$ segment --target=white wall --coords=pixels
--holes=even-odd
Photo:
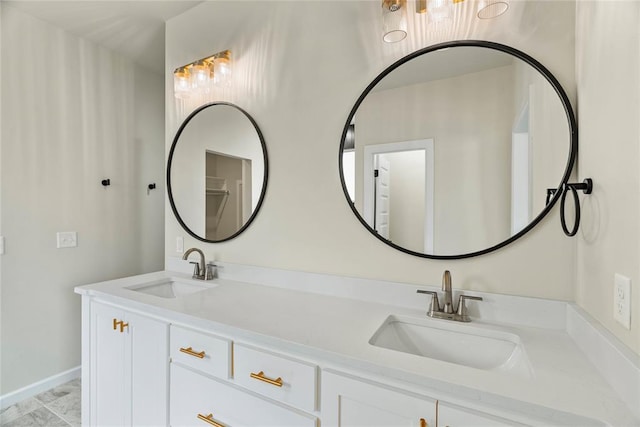
[[[577,23],[576,66],[579,95],[579,129],[580,133],[579,178],[591,177],[594,181],[593,195],[583,197],[583,222],[578,236],[577,302],[602,323],[633,350],[640,355],[640,112],[640,2],[628,2],[578,1],[577,6]],[[613,320],[613,285],[615,272],[632,279],[632,330],[626,330]]]
[[[163,223],[162,109],[162,78],[139,69],[131,61],[4,5],[1,19],[2,51],[2,156],[1,173],[2,191],[1,232],[6,238],[6,254],[1,257],[1,339],[2,356],[0,395],[80,365],[80,298],[73,293],[73,286],[162,268],[162,252],[153,249],[154,239],[162,241],[162,230],[142,227],[141,223]],[[56,249],[57,231],[78,231],[78,248]],[[160,183],[160,189],[147,196],[146,185],[150,182]],[[100,184],[103,178],[111,178],[112,186],[105,188]]]
[[[270,173],[265,201],[253,224],[242,234],[231,241],[217,244],[204,244],[188,237],[169,212],[166,219],[166,255],[175,257],[175,238],[184,235],[186,248],[193,246],[202,248],[208,257],[233,262],[280,268],[392,280],[422,284],[438,284],[444,269],[452,270],[454,287],[571,300],[574,294],[575,241],[562,235],[556,210],[525,238],[497,252],[476,258],[453,261],[439,261],[410,256],[388,247],[366,231],[352,214],[340,185],[338,169],[338,151],[342,130],[349,112],[360,94],[376,75],[397,59],[428,44],[450,39],[484,39],[507,43],[530,54],[546,65],[566,88],[570,96],[574,97],[574,2],[513,2],[508,14],[494,21],[480,21],[462,17],[458,26],[434,31],[419,30],[412,21],[410,37],[400,43],[386,46],[381,40],[380,6],[370,1],[250,2],[205,2],[168,22],[166,34],[166,56],[167,148],[178,126],[174,105],[170,72],[176,67],[227,48],[234,52],[234,82],[225,100],[239,104],[253,116],[263,131],[269,153]],[[474,2],[463,2],[461,8],[471,8]]]

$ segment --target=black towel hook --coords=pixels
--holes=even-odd
[[[560,209],[560,217],[562,228],[565,234],[570,237],[575,236],[579,228],[581,216],[579,199],[577,190],[582,190],[584,194],[591,194],[593,189],[593,182],[591,178],[585,178],[582,183],[566,183],[562,190]],[[570,190],[574,199],[575,219],[573,229],[569,230],[566,223],[565,212],[566,195]],[[548,194],[547,198],[549,198]]]

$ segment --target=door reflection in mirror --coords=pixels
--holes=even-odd
[[[218,240],[225,236],[229,236],[242,227],[251,215],[251,160],[208,151],[206,151],[206,169],[205,204],[206,238],[210,240]]]

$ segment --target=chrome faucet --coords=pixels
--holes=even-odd
[[[213,280],[213,269],[215,266],[215,264],[205,264],[205,258],[204,254],[200,249],[196,248],[191,248],[184,252],[182,259],[187,260],[189,256],[192,252],[198,253],[200,257],[200,262],[189,262],[194,265],[194,269],[192,277],[193,279],[204,280]]]
[[[466,322],[470,322],[471,320],[467,313],[465,301],[469,299],[482,301],[481,297],[462,295],[459,296],[456,308],[454,309],[452,302],[452,296],[451,275],[449,271],[445,269],[442,280],[442,284],[443,298],[444,302],[442,307],[439,306],[438,293],[434,291],[417,290],[417,293],[430,294],[431,296],[431,300],[427,315],[430,317],[434,318]]]

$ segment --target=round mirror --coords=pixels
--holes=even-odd
[[[169,153],[167,171],[167,186],[170,204],[178,221],[190,235],[204,242],[221,242],[235,237],[248,227],[255,216],[263,200],[266,188],[268,167],[266,147],[261,132],[254,120],[245,111],[230,103],[216,102],[199,107],[182,123],[175,137]]]
[[[343,131],[339,157],[341,178],[343,189],[353,211],[365,227],[381,240],[399,250],[422,257],[442,259],[466,258],[495,250],[517,239],[533,228],[550,210],[560,196],[559,190],[567,180],[574,163],[577,149],[577,133],[574,115],[567,96],[554,76],[534,59],[508,46],[482,41],[460,41],[436,45],[413,53],[384,70],[365,90],[352,109]]]

